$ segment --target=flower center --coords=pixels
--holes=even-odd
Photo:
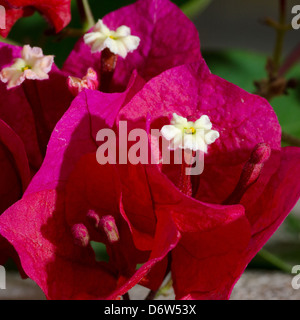
[[[162,136],[166,139],[170,141],[169,149],[174,150],[178,148],[185,149],[189,149],[193,151],[201,151],[205,153],[207,152],[208,145],[212,144],[218,139],[220,135],[218,131],[212,129],[212,123],[207,115],[203,115],[197,120],[195,122],[189,121],[185,118],[174,113],[170,125],[166,125],[162,127],[161,132]]]
[[[186,134],[192,134],[196,133],[196,129],[193,127],[189,127],[191,128],[184,128],[185,135]]]
[[[131,29],[127,26],[123,25],[119,27],[115,30],[111,30],[105,25],[101,19],[96,23],[96,24],[91,32],[84,34],[84,42],[91,47],[92,53],[100,52],[108,48],[113,54],[126,58],[127,54],[134,51],[138,48],[141,39],[137,36],[131,35]]]
[[[30,47],[29,45],[25,45],[21,52],[21,56],[13,60],[13,64],[7,67],[3,68],[0,72],[0,80],[5,83],[7,83],[7,89],[9,89],[21,85],[26,79],[35,80],[44,80],[49,79],[48,73],[51,71],[54,60],[54,56],[50,55],[46,56],[43,53],[42,49],[37,47]],[[31,70],[31,72],[24,72],[27,70]]]
[[[27,70],[32,69],[32,67],[28,65],[27,65],[20,70],[23,72]]]

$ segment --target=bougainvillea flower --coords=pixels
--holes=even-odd
[[[81,79],[76,77],[69,76],[68,79],[68,87],[71,93],[75,96],[76,96],[82,91],[85,89],[97,90],[99,85],[97,74],[92,68],[89,68],[86,75]]]
[[[41,52],[37,49],[25,46],[25,48],[0,43],[0,70],[7,70],[15,61],[19,61],[23,58],[27,62],[32,63],[32,71],[36,71],[42,78],[50,78],[45,80],[31,80],[25,79],[23,83],[8,90],[6,84],[0,81],[0,126],[1,156],[0,169],[2,173],[0,181],[0,214],[16,201],[21,198],[32,176],[39,168],[42,162],[50,135],[54,127],[59,119],[69,106],[73,98],[67,87],[67,76],[63,73],[53,64],[49,73],[39,73],[40,69],[45,70],[49,68],[48,58],[45,59],[40,57]],[[41,68],[36,70],[37,64]],[[4,256],[2,250],[0,255]],[[4,76],[4,71],[0,76]]]
[[[215,130],[221,135],[213,144],[209,145],[204,163],[204,171],[200,176],[191,178],[193,192],[191,196],[194,200],[221,206],[223,208],[233,204],[242,206],[245,211],[244,217],[248,223],[248,227],[234,227],[234,223],[221,223],[219,227],[202,232],[195,225],[207,225],[210,217],[200,218],[186,210],[172,214],[181,233],[181,239],[172,253],[172,272],[176,297],[182,299],[228,299],[233,286],[249,262],[265,243],[290,211],[300,197],[299,174],[299,167],[300,152],[298,148],[281,148],[281,130],[273,109],[264,99],[248,93],[210,73],[204,62],[200,64],[175,68],[154,79],[121,110],[119,118],[132,122],[131,127],[144,125],[145,128],[160,128],[171,123],[174,112],[191,121],[195,121],[204,115],[208,116]],[[161,174],[154,176],[150,194],[154,195],[154,189],[161,185],[161,197],[165,195],[167,187],[167,181],[179,189],[181,165],[161,165]],[[149,174],[146,181],[142,184],[150,184]]]
[[[0,35],[4,37],[8,35],[10,31],[13,26],[20,18],[32,15],[36,11],[42,14],[51,25],[55,28],[56,32],[60,31],[70,22],[71,16],[70,0],[52,0],[48,1],[38,0],[0,0],[0,5],[4,6],[6,13],[6,29],[0,29]]]
[[[20,138],[5,122],[0,119],[0,130],[1,152],[1,176],[0,191],[1,197],[0,208],[0,212],[2,212],[13,203],[20,199],[30,181],[31,176],[27,156],[23,142]]]
[[[108,14],[101,20],[85,36],[86,44],[83,38],[79,40],[74,49],[69,56],[64,65],[63,70],[76,77],[81,78],[86,74],[88,68],[92,67],[98,74],[100,80],[101,52],[92,53],[95,51],[108,47],[116,53],[120,54],[116,64],[110,90],[112,92],[124,90],[127,86],[132,73],[136,69],[140,75],[147,81],[165,70],[178,65],[197,61],[201,58],[199,38],[198,32],[193,23],[187,18],[177,6],[168,0],[140,0],[130,5],[122,8]],[[116,34],[110,33],[114,31],[117,33],[119,40],[113,39]],[[137,49],[125,56],[125,52],[133,50],[138,45]],[[129,41],[123,43],[124,37]],[[107,33],[113,38],[107,37]],[[124,44],[125,44],[128,50],[125,50]],[[129,37],[129,31],[132,36]],[[140,40],[138,44],[138,37]]]
[[[158,288],[170,267],[177,299],[228,299],[233,286],[249,262],[277,228],[295,204],[300,195],[299,176],[299,148],[280,148],[281,130],[273,109],[263,98],[250,94],[218,77],[211,74],[203,60],[199,62],[173,68],[152,79],[142,88],[144,81],[135,74],[125,92],[108,94],[97,91],[85,91],[79,94],[57,125],[50,140],[47,155],[41,168],[32,181],[22,199],[4,213],[0,219],[0,232],[14,247],[19,255],[25,272],[40,285],[48,298],[61,299],[90,298],[116,298],[138,282],[154,290]],[[183,193],[179,186],[181,165],[171,164],[110,164],[100,165],[96,160],[96,153],[101,142],[96,139],[99,129],[111,128],[118,133],[119,121],[127,121],[128,129],[143,128],[150,134],[152,129],[160,129],[170,124],[174,113],[193,122],[205,115],[210,119],[212,126],[221,136],[206,149],[204,174],[192,178],[193,192],[190,196]],[[105,243],[110,262],[97,262],[90,241]],[[159,149],[154,140],[150,145],[152,153]]]
[[[52,67],[54,60],[54,56],[50,55],[48,56],[44,56],[41,48],[37,47],[32,48],[28,45],[25,45],[22,50],[20,58],[15,59],[14,63],[10,66],[2,69],[0,73],[0,80],[5,83],[8,83],[7,88],[8,89],[18,86],[23,83],[25,79],[36,80],[42,80],[49,79],[49,73]]]
[[[51,133],[57,122],[70,104],[73,98],[67,87],[67,76],[51,63],[52,57],[40,57],[41,51],[36,48],[30,48],[29,46],[21,47],[0,43],[0,55],[1,59],[0,66],[0,70],[2,78],[5,71],[13,65],[15,61],[25,60],[29,65],[30,69],[25,68],[25,72],[30,70],[35,71],[44,78],[49,76],[49,80],[26,80],[20,85],[8,90],[6,83],[0,82],[0,92],[1,96],[0,105],[0,118],[8,124],[16,133],[24,143],[27,156],[28,156],[30,168],[36,170],[40,165],[42,160],[41,149],[45,150],[47,142],[45,140],[45,145],[41,145],[40,136],[37,128],[43,127],[49,139]],[[51,71],[45,74],[48,68],[51,64]],[[29,59],[33,53],[33,59]]]
[[[105,25],[101,19],[94,25],[92,31],[84,35],[84,42],[91,47],[91,52],[93,53],[102,51],[107,47],[113,54],[119,55],[123,58],[126,58],[127,54],[132,51],[136,50],[140,42],[140,38],[131,34],[131,30],[126,26],[122,26],[118,27],[115,31],[111,30]]]
[[[200,150],[207,153],[207,145],[214,143],[217,138],[219,138],[219,132],[215,130],[212,130],[212,123],[207,115],[203,115],[198,119],[194,123],[193,121],[189,121],[185,118],[174,113],[171,122],[171,124],[163,126],[161,130],[161,133],[164,138],[170,142],[169,149],[175,150],[178,148],[186,149],[190,149],[194,151]]]
[[[86,109],[85,92],[81,93],[76,99],[67,113],[71,118],[67,117],[54,131],[55,147],[49,146],[50,154],[55,149],[57,153],[57,159],[63,167],[68,164],[64,162],[63,155],[67,148],[75,162],[67,171],[59,182],[54,175],[54,171],[46,169],[48,181],[40,182],[36,186],[32,183],[32,189],[28,188],[24,197],[6,212],[12,211],[12,215],[4,213],[1,217],[1,232],[4,236],[9,231],[6,219],[22,211],[24,214],[20,221],[31,220],[27,226],[33,231],[23,243],[22,248],[17,238],[15,247],[19,255],[26,260],[22,265],[27,275],[36,281],[44,291],[48,298],[68,299],[97,298],[115,298],[126,292],[143,277],[155,263],[163,258],[176,244],[178,240],[178,232],[166,214],[160,217],[161,229],[156,228],[155,243],[152,247],[151,256],[133,245],[129,222],[124,213],[120,215],[121,199],[121,192],[117,190],[120,183],[116,168],[109,166],[98,166],[95,155],[95,141],[91,139],[90,126],[103,127],[110,117],[115,118],[118,110],[109,108],[110,103],[118,99],[119,107],[143,85],[143,81],[138,77],[131,81],[129,88],[123,94],[106,95],[94,90],[95,96],[91,98],[93,103],[91,113]],[[88,240],[96,240],[104,243],[110,255],[109,263],[95,261],[94,253]],[[93,195],[87,195],[84,186],[91,178],[95,182]],[[36,236],[39,244],[35,257],[31,256],[31,242]],[[19,235],[24,233],[20,230],[11,219],[11,226]],[[143,266],[136,271],[136,264],[144,262]],[[35,203],[36,196],[40,197],[41,202]],[[55,169],[58,176],[60,170],[58,165]],[[98,95],[104,99],[98,104]],[[76,151],[78,142],[83,146]],[[45,215],[39,215],[43,207]],[[70,198],[69,207],[64,206]],[[36,277],[39,269],[41,277]],[[99,191],[102,199],[99,203]],[[49,186],[44,189],[44,182]],[[50,162],[54,160],[52,153]],[[33,221],[35,225],[28,226]],[[46,162],[46,167],[51,163]],[[37,181],[40,177],[36,176]],[[166,227],[169,231],[165,232]]]

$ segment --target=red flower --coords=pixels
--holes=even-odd
[[[6,29],[0,30],[0,36],[6,37],[17,20],[23,17],[30,16],[36,11],[40,12],[49,22],[55,29],[57,33],[64,28],[70,21],[71,17],[70,6],[70,0],[52,0],[48,1],[38,0],[0,0],[0,5],[4,6],[6,13]]]
[[[25,272],[40,285],[49,299],[97,298],[116,298],[138,283],[156,290],[167,272],[171,267],[177,299],[228,299],[233,286],[249,262],[280,224],[300,196],[299,175],[300,152],[298,148],[280,148],[280,127],[272,108],[264,99],[248,93],[210,73],[205,63],[201,62],[173,68],[152,79],[141,89],[144,82],[135,75],[124,93],[107,94],[96,91],[87,91],[80,93],[54,130],[43,165],[30,184],[23,198],[4,213],[0,219],[0,231],[14,246],[20,257]],[[181,192],[179,177],[181,165],[112,164],[100,165],[96,160],[96,152],[99,144],[96,140],[97,132],[104,128],[112,128],[117,132],[119,120],[127,120],[128,130],[141,127],[147,131],[169,125],[173,112],[194,121],[207,114],[220,136],[206,151],[204,173],[192,181],[193,192],[190,196]],[[97,261],[89,241],[105,243],[110,259],[108,263]],[[155,153],[155,142],[150,149]]]
[[[139,37],[140,41],[137,49],[130,53],[124,58],[118,56],[110,90],[112,92],[125,90],[132,73],[135,69],[146,81],[166,70],[175,66],[197,61],[201,58],[199,37],[198,32],[195,26],[182,12],[175,4],[167,0],[139,0],[132,4],[121,8],[108,14],[103,17],[103,22],[110,30],[116,30],[121,26],[129,28],[132,35]],[[63,66],[63,70],[73,76],[81,78],[85,76],[88,68],[92,67],[97,72],[100,80],[100,63],[103,52],[92,53],[91,47],[85,43],[83,37],[77,43]]]
[[[37,66],[44,65],[47,70],[48,64],[39,63],[40,52],[26,48],[26,52],[21,53],[21,48],[7,45],[1,45],[0,52],[2,64],[0,64],[1,77],[11,89],[7,90],[5,85],[0,83],[0,90],[5,98],[0,101],[0,116],[20,138],[24,145],[32,175],[36,172],[42,162],[48,139],[55,124],[69,105],[71,98],[67,91],[67,85],[64,72],[59,71],[54,65],[49,75],[49,81],[36,81],[34,85],[29,79],[36,78],[35,68],[26,68],[26,57],[28,52],[36,53]],[[132,5],[125,7],[110,14],[104,18],[110,27],[114,28],[124,23],[132,28],[133,32],[143,36],[143,40],[135,53],[131,53],[126,57],[126,61],[119,58],[116,69],[116,83],[115,88],[126,87],[138,60],[138,70],[147,80],[166,69],[176,65],[198,60],[201,55],[198,33],[195,27],[173,3],[165,0],[142,0]],[[76,75],[81,78],[69,77],[68,85],[72,93],[76,94],[85,88],[98,88],[97,75],[91,72],[86,73],[89,65],[95,65],[97,71],[99,54],[91,55],[90,48],[79,41],[80,49],[77,56],[76,49],[72,52],[65,65],[65,70],[70,69],[72,75]],[[13,203],[22,196],[19,184],[15,188],[18,192],[11,192],[10,197],[3,201],[3,210]],[[5,191],[16,178],[7,174],[6,179],[0,180],[1,186]],[[14,60],[23,56],[24,60],[20,70],[19,59],[14,65],[13,71],[11,70]],[[35,111],[40,112],[36,124],[31,109],[35,106]],[[133,93],[144,85],[144,81],[140,80],[136,84]],[[180,31],[178,24],[184,27],[184,32]],[[172,54],[166,52],[172,48]],[[11,108],[6,108],[6,104],[10,104]],[[13,87],[22,83],[22,86]],[[38,90],[39,96],[35,95]]]
[[[2,173],[0,179],[0,214],[6,210],[11,205],[21,198],[32,177],[39,168],[43,160],[50,135],[57,122],[68,107],[73,98],[69,92],[66,84],[67,78],[55,65],[51,65],[48,76],[48,80],[30,80],[26,79],[23,84],[7,90],[7,85],[0,80],[0,160],[0,169]],[[17,58],[20,62],[22,48],[15,46],[0,43],[0,76],[2,80],[3,71],[6,67],[10,67]],[[4,243],[3,239],[0,239],[1,253],[1,259],[4,259],[6,255],[11,255],[8,251],[11,247]],[[30,46],[25,46],[27,55],[31,49],[36,53],[41,54],[41,50],[36,48],[30,49]],[[41,71],[36,68],[36,72]]]

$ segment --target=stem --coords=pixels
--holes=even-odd
[[[281,270],[287,273],[290,273],[292,268],[289,264],[285,263],[285,262],[275,255],[264,249],[261,249],[258,254],[265,260],[267,261]]]
[[[117,57],[118,56],[113,53],[107,48],[102,51],[101,56],[101,62],[100,83],[100,91],[105,92],[109,92],[111,83],[115,69],[117,61]]]
[[[282,142],[284,142],[292,146],[295,146],[300,147],[300,139],[293,136],[285,132],[282,132]]]
[[[80,37],[84,35],[84,31],[80,30],[82,29],[69,28],[65,28],[61,31],[60,36],[62,38],[73,37],[78,38],[76,37]]]
[[[194,152],[191,150],[184,151],[184,156],[182,160],[180,178],[178,186],[179,190],[186,195],[191,197],[193,192],[192,187],[191,176],[186,172],[191,168]]]
[[[95,21],[90,7],[89,4],[88,0],[77,0],[77,5],[80,16],[81,22],[83,26],[83,30],[86,31],[93,27],[95,25]]]
[[[285,27],[286,17],[286,0],[279,0],[279,26],[276,30],[276,41],[273,55],[274,71],[274,76],[276,76],[280,67],[281,59],[283,48],[284,38],[286,31],[287,31]]]

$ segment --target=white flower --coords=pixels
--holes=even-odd
[[[126,26],[121,26],[114,31],[109,29],[100,19],[94,27],[93,31],[84,35],[84,42],[91,47],[92,53],[99,52],[107,48],[113,53],[122,57],[125,58],[129,52],[136,50],[140,42],[140,38],[136,36],[131,35],[131,29]]]
[[[174,113],[170,125],[166,125],[162,127],[161,132],[162,136],[170,142],[169,148],[172,150],[179,148],[186,149],[190,149],[194,151],[199,150],[206,153],[208,145],[214,143],[220,136],[218,131],[212,129],[212,123],[207,115],[203,115],[197,120],[195,122],[189,121],[185,118]]]
[[[0,73],[0,80],[5,83],[8,83],[7,88],[9,89],[15,87],[19,85],[26,79],[36,80],[40,80],[49,79],[49,73],[52,67],[54,60],[54,56],[50,55],[45,57],[41,48],[37,47],[32,48],[28,45],[25,45],[21,52],[21,57],[16,59],[13,64],[9,67],[4,68]]]

